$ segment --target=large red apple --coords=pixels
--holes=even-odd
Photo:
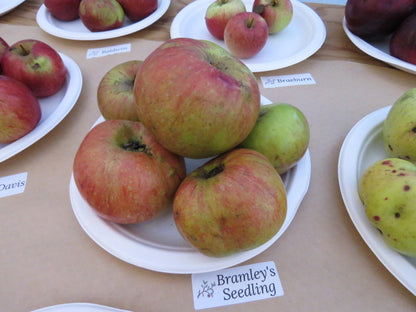
[[[139,122],[116,120],[106,120],[92,128],[82,142],[76,154],[73,165],[74,179],[80,193],[83,197],[97,213],[101,217],[107,220],[123,224],[130,224],[148,220],[154,218],[167,209],[172,202],[175,191],[186,174],[184,159],[168,151],[159,144],[151,133]]]
[[[255,124],[260,107],[260,93],[256,78],[253,74],[243,63],[221,47],[211,42],[207,41],[184,38],[177,38],[165,42],[149,55],[143,62],[138,71],[135,82],[134,91],[139,119],[155,136],[158,141],[169,150],[177,154],[191,158],[206,158],[226,151],[238,145],[249,133]]]
[[[93,32],[101,31],[105,31],[115,29],[122,27],[124,20],[125,14],[123,9],[119,3],[115,0],[81,0],[79,7],[79,16],[82,22],[87,29]]]
[[[416,10],[416,0],[347,0],[345,7],[345,16],[347,28],[354,34],[365,39],[379,39],[394,32],[404,19]]]
[[[390,40],[390,54],[402,60],[416,65],[416,12],[415,12],[404,20],[398,28],[393,34]]]
[[[259,14],[264,18],[268,25],[269,30],[269,34],[275,34],[281,31],[287,27],[290,23],[293,17],[293,6],[291,0],[255,0],[252,7],[253,11]]]
[[[62,87],[66,80],[66,76],[67,70],[61,57],[56,50],[47,44],[38,40],[30,39],[24,39],[11,45],[9,49],[3,56],[2,65],[4,74],[22,82],[30,88],[36,97],[45,97],[50,96],[58,92]]]
[[[216,0],[208,6],[205,16],[205,21],[208,31],[216,38],[222,40],[224,39],[224,30],[226,25],[231,18],[235,15],[242,12],[246,12],[246,8],[242,0]]]
[[[44,4],[45,6],[51,14],[51,15],[60,20],[65,21],[70,21],[75,20],[79,18],[79,7],[81,0],[44,0]]]
[[[187,241],[201,252],[210,256],[225,256],[255,248],[271,239],[280,229],[285,219],[287,210],[287,200],[285,187],[281,178],[267,158],[259,152],[249,149],[235,149],[213,159],[191,173],[182,182],[176,192],[173,205],[173,216],[178,230]]]
[[[41,109],[38,100],[27,86],[20,82],[12,78],[0,74],[0,143],[10,143],[22,137],[33,130],[41,119]]]
[[[262,50],[266,43],[268,38],[268,26],[265,20],[259,14],[252,12],[245,12],[235,15],[227,24],[224,33],[224,41],[227,47],[233,55],[239,58],[244,59],[250,58],[257,54]]]
[[[0,75],[2,72],[2,60],[4,55],[9,48],[9,46],[7,42],[1,37],[0,38]]]
[[[105,119],[120,119],[138,121],[136,105],[133,92],[133,88],[136,75],[142,61],[136,60],[131,60],[119,64],[110,69],[102,78],[97,89],[97,98],[99,110]]]
[[[136,22],[141,20],[147,17],[155,11],[158,7],[158,0],[117,0],[123,8],[126,15],[132,22]]]

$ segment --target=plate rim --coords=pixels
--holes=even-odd
[[[239,264],[252,258],[262,253],[277,241],[281,237],[292,222],[308,190],[311,176],[311,161],[309,147],[301,160],[289,171],[291,175],[297,175],[298,179],[293,178],[292,180],[297,189],[291,188],[287,193],[288,207],[292,207],[288,213],[282,226],[276,235],[267,242],[257,248],[227,257],[220,258],[210,257],[204,255],[191,247],[185,250],[170,252],[163,249],[161,257],[169,257],[169,268],[164,262],[163,267],[159,264],[136,256],[121,254],[114,248],[113,243],[120,249],[120,244],[115,243],[115,239],[120,243],[119,239],[129,244],[137,245],[141,243],[134,242],[116,231],[109,229],[117,225],[104,220],[94,213],[91,207],[83,214],[80,211],[81,207],[77,207],[77,201],[83,202],[83,206],[88,205],[80,194],[75,184],[73,173],[71,173],[69,188],[69,194],[73,211],[81,227],[94,242],[102,248],[114,256],[126,262],[139,267],[153,271],[164,273],[179,274],[190,274],[211,272],[230,267]],[[192,252],[195,261],[199,264],[190,269],[189,264],[177,266],[174,262],[177,254],[181,259],[188,258]],[[108,239],[99,236],[108,231],[113,233],[109,243],[104,240]],[[147,245],[143,247],[146,251],[158,249],[153,246]],[[88,222],[94,221],[93,228]],[[95,124],[104,118],[100,117]],[[268,104],[270,101],[263,97]],[[89,216],[85,217],[86,212]]]
[[[81,92],[83,83],[83,79],[81,70],[77,63],[71,58],[65,54],[58,52],[62,59],[67,69],[67,89],[60,102],[53,111],[42,123],[37,125],[34,130],[33,130],[21,138],[0,148],[0,163],[16,155],[35,143],[45,136],[57,126],[67,115],[70,112],[77,102]],[[39,99],[40,103],[43,99]]]
[[[1,11],[0,12],[0,16],[7,14],[9,12],[17,7],[21,4],[27,0],[17,0],[11,1],[9,0],[8,5],[4,5],[3,7],[0,7]]]
[[[310,57],[321,48],[325,41],[327,32],[325,24],[318,14],[310,7],[301,1],[296,0],[292,0],[292,4],[294,8],[294,14],[300,11],[304,14],[308,14],[312,19],[315,28],[320,30],[312,32],[313,38],[310,40],[310,44],[303,49],[306,53],[297,52],[292,56],[285,58],[289,60],[283,64],[273,66],[273,64],[277,64],[282,63],[281,60],[278,62],[271,62],[256,64],[251,64],[249,59],[240,59],[252,72],[263,72],[275,70],[288,67],[298,63]],[[173,38],[183,37],[185,35],[179,32],[179,26],[183,19],[183,15],[195,8],[208,4],[212,0],[199,0],[190,3],[180,10],[171,23],[170,32],[170,37]],[[243,0],[244,3],[249,0]]]
[[[401,254],[386,245],[376,228],[369,222],[364,213],[364,208],[361,202],[357,191],[359,176],[359,160],[361,156],[361,146],[365,143],[367,138],[371,131],[381,131],[376,129],[378,129],[387,115],[391,107],[391,105],[376,110],[366,115],[357,122],[350,130],[344,140],[340,150],[338,162],[338,180],[342,198],[346,209],[350,218],[361,237],[370,249],[378,259],[393,276],[414,295],[416,295],[416,268]],[[352,163],[351,159],[357,159]],[[361,206],[362,212],[358,211]],[[365,128],[370,126],[370,130]],[[353,168],[349,166],[353,163]],[[409,269],[411,273],[409,278]]]
[[[106,31],[94,32],[76,32],[56,27],[56,26],[48,22],[49,19],[55,19],[49,12],[44,4],[41,5],[38,10],[36,16],[36,20],[40,28],[47,33],[54,36],[65,39],[81,41],[87,41],[102,40],[116,38],[131,34],[146,28],[159,20],[166,12],[169,8],[172,0],[158,0],[158,9],[150,15],[144,19],[120,28]]]
[[[347,36],[354,45],[363,52],[372,57],[390,65],[404,71],[412,74],[416,74],[416,65],[406,62],[395,57],[383,51],[372,45],[368,42],[354,34],[348,29],[345,16],[344,16],[342,21],[342,25],[343,29]]]
[[[41,308],[39,309],[33,310],[30,312],[43,312],[52,311],[50,312],[56,311],[58,312],[63,310],[63,309],[68,311],[69,312],[76,312],[76,310],[83,311],[94,312],[90,309],[95,309],[93,310],[97,312],[100,311],[106,311],[111,312],[109,311],[120,312],[132,312],[128,310],[124,310],[103,305],[99,304],[92,303],[86,302],[71,302],[73,303],[68,303],[58,304]]]

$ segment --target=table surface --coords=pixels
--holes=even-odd
[[[74,302],[90,302],[135,311],[194,311],[190,275],[153,272],[124,262],[102,249],[83,231],[74,215],[69,198],[69,184],[73,159],[78,146],[90,127],[100,115],[96,102],[96,89],[99,81],[106,71],[117,64],[130,59],[143,59],[162,42],[169,39],[169,26],[175,14],[190,1],[173,1],[166,14],[150,27],[124,37],[101,41],[79,42],[54,37],[39,29],[35,17],[42,0],[27,0],[12,11],[0,17],[0,34],[8,43],[27,38],[43,40],[70,57],[80,66],[83,74],[83,87],[79,100],[65,119],[46,136],[22,152],[0,164],[0,178],[27,171],[28,175],[25,193],[0,199],[0,311],[16,312],[29,311],[52,305]],[[311,129],[310,149],[312,168],[310,187],[290,227],[276,243],[259,255],[240,265],[274,261],[277,267],[284,291],[283,296],[265,300],[216,308],[219,311],[345,311],[415,311],[416,299],[379,261],[364,242],[351,221],[343,202],[338,185],[337,166],[339,151],[345,137],[353,125],[365,115],[377,109],[391,104],[403,93],[415,85],[415,76],[395,69],[361,52],[349,41],[342,28],[344,6],[309,3],[326,24],[327,36],[322,48],[305,61],[287,68],[256,74],[263,95],[273,101],[290,103],[300,108],[308,118]],[[261,77],[310,72],[317,84],[311,85],[264,89],[260,81]],[[131,42],[131,52],[91,59],[86,58],[87,49],[116,45]]]

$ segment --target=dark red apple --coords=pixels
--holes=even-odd
[[[36,97],[45,97],[53,95],[61,89],[66,79],[67,70],[61,57],[56,50],[47,44],[38,40],[30,39],[25,39],[12,44],[3,57],[2,64],[4,74],[22,82],[30,88]]]
[[[416,10],[416,0],[347,0],[345,8],[345,14],[346,24],[349,30],[354,34],[365,39],[375,39],[383,37],[394,32],[404,19]]]
[[[27,86],[20,82],[10,77],[0,75],[0,143],[10,143],[22,137],[34,129],[38,123],[41,117],[41,109],[38,100]]]
[[[44,4],[45,6],[51,14],[51,15],[60,20],[66,21],[70,21],[75,20],[79,18],[79,7],[81,0],[44,0]]]
[[[416,12],[405,19],[405,20],[394,33],[391,38],[390,43],[390,54],[402,60],[416,65]]]
[[[141,20],[145,18],[154,12],[158,7],[158,0],[117,0],[120,4],[124,10],[125,14],[132,22],[136,22]]]
[[[7,42],[1,37],[0,38],[0,75],[2,72],[2,65],[1,65],[3,57],[6,52],[9,48],[9,46]]]

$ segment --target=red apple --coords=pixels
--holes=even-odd
[[[55,49],[43,42],[32,39],[24,39],[11,45],[8,51],[4,54],[2,63],[4,74],[22,82],[30,88],[36,97],[45,97],[50,96],[58,92],[62,87],[66,80],[66,76],[67,70],[61,57]]]
[[[79,18],[79,7],[81,0],[44,0],[44,4],[45,6],[51,14],[51,15],[60,20],[65,21],[70,21],[75,20]]]
[[[136,22],[141,20],[147,17],[155,11],[158,7],[158,0],[117,0],[123,8],[126,15],[132,22]]]
[[[394,32],[404,19],[416,10],[416,0],[347,0],[345,7],[345,17],[347,28],[354,34],[365,39],[378,39],[386,36]]]
[[[414,13],[406,18],[398,28],[393,34],[390,40],[390,54],[402,60],[416,65],[416,13]]]
[[[97,91],[97,98],[99,110],[105,119],[120,119],[136,121],[139,121],[137,114],[136,103],[134,98],[133,89],[135,78],[142,61],[134,60],[130,60],[119,64],[110,69],[103,77],[100,82]]]
[[[255,76],[241,61],[234,57],[226,50],[212,42],[187,38],[179,38],[169,40],[161,45],[144,60],[138,71],[135,82],[134,91],[139,119],[155,136],[158,141],[169,150],[177,154],[191,158],[204,158],[213,156],[226,151],[238,145],[249,133],[255,124],[260,107],[260,92]]]
[[[269,34],[275,34],[281,31],[287,27],[290,23],[292,19],[293,15],[293,6],[290,0],[255,0],[252,7],[253,12],[260,14],[264,18],[268,25],[269,30]]]
[[[33,130],[39,122],[41,117],[41,109],[38,100],[27,86],[20,82],[10,77],[0,75],[0,143],[10,143],[22,137]]]
[[[173,216],[177,227],[182,236],[192,245],[206,255],[220,257],[255,248],[271,239],[280,229],[285,219],[287,210],[287,200],[285,188],[282,179],[265,156],[258,152],[250,149],[235,149],[213,159],[189,174],[180,185],[175,196],[173,206]]]
[[[224,30],[226,25],[231,18],[235,15],[242,12],[246,12],[246,8],[242,0],[217,0],[208,6],[205,16],[205,21],[208,31],[216,38],[222,40],[224,39]]]
[[[252,12],[245,12],[235,15],[227,24],[224,33],[224,39],[226,46],[234,56],[243,59],[252,57],[261,51],[267,42],[268,34],[268,26],[266,22],[259,14]]]
[[[154,218],[167,209],[172,202],[174,194],[179,184],[185,176],[186,172],[184,159],[168,151],[159,144],[151,133],[139,122],[116,120],[107,120],[93,127],[83,140],[75,156],[73,167],[74,180],[80,193],[98,215],[107,220],[123,224],[129,224],[141,222]]]
[[[82,22],[86,28],[93,32],[101,31],[105,31],[115,29],[122,27],[124,20],[125,14],[123,9],[119,3],[115,0],[81,0],[79,8],[79,15]]]
[[[4,55],[9,48],[9,46],[7,42],[1,37],[0,38],[0,75],[2,72],[2,60]]]

